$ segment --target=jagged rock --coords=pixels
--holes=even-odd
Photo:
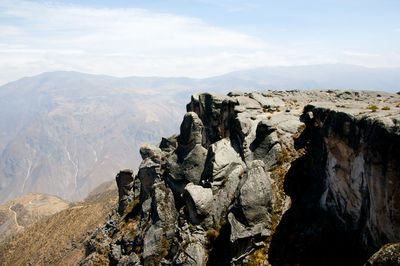
[[[142,145],[140,149],[140,153],[143,160],[150,158],[154,161],[160,162],[163,155],[163,154],[160,148],[153,146],[154,145],[144,144],[146,145]]]
[[[214,185],[212,188],[214,193],[213,194],[213,202],[214,200],[213,209],[214,220],[219,224],[226,221],[226,216],[228,212],[229,208],[233,202],[235,198],[236,191],[240,181],[244,174],[245,170],[244,166],[240,164],[235,164],[226,175],[223,183],[222,183],[217,186]]]
[[[143,251],[142,255],[145,262],[150,261],[151,257],[155,257],[160,255],[168,248],[165,243],[166,239],[165,241],[164,231],[159,222],[150,226],[146,233],[143,244]]]
[[[140,181],[141,185],[140,191],[141,191],[140,197],[142,202],[150,196],[150,193],[153,185],[155,181],[160,179],[161,177],[161,165],[158,163],[153,161],[152,158],[148,157],[149,158],[144,159],[140,165],[137,177]]]
[[[210,93],[205,93],[203,94],[197,94],[192,96],[192,100],[187,106],[187,112],[192,111],[197,113],[202,121],[205,128],[205,142],[202,144],[206,147],[224,137],[223,133],[221,129],[221,121],[223,120],[221,116],[221,110],[224,101],[228,101],[231,99],[227,96]]]
[[[269,173],[264,171],[264,165],[261,161],[253,161],[251,166],[247,173],[247,177],[244,182],[244,183],[240,189],[240,194],[238,203],[246,219],[247,223],[251,225],[260,223],[264,223],[266,224],[270,223],[273,197],[274,194],[271,186],[273,182],[269,176]]]
[[[240,156],[235,150],[232,145],[229,139],[225,138],[221,140],[216,142],[209,147],[204,171],[202,175],[202,179],[204,182],[211,183],[215,186],[216,185],[220,185],[233,169],[238,165],[244,165],[244,164]]]
[[[276,128],[270,126],[268,122],[264,121],[259,121],[256,131],[256,136],[255,140],[251,143],[250,148],[252,152],[252,159],[257,160],[262,160],[264,163],[266,168],[268,168],[276,163],[278,157],[282,151],[279,139],[277,133]]]
[[[159,145],[159,148],[163,151],[168,153],[176,149],[177,147],[177,140],[178,136],[176,135],[173,136],[168,138],[165,138],[163,137]]]
[[[87,257],[93,259],[101,251],[114,261],[124,265],[131,256],[134,264],[192,265],[263,264],[284,265],[361,264],[384,243],[400,241],[399,175],[400,169],[400,95],[385,93],[331,90],[327,91],[267,91],[251,93],[231,93],[227,96],[206,93],[193,95],[182,123],[180,135],[162,139],[159,148],[150,145],[141,149],[143,160],[136,179],[140,181],[140,190],[137,184],[131,190],[140,193],[140,201],[130,213],[123,216],[114,215],[113,222],[102,227],[103,248],[94,245]],[[370,105],[378,105],[378,109],[370,110]]]
[[[121,216],[124,212],[126,208],[130,203],[132,201],[131,194],[132,196],[133,178],[133,171],[129,169],[124,169],[126,170],[121,170],[118,175],[117,173],[116,179],[117,185],[118,187],[119,199],[118,211]]]
[[[211,188],[204,188],[200,186],[189,183],[185,188],[184,193],[185,203],[191,222],[195,224],[199,224],[203,219],[210,215],[213,208],[213,196]]]
[[[195,184],[199,184],[204,167],[204,163],[207,155],[207,151],[202,145],[198,144],[189,151],[187,151],[182,148],[178,147],[172,155],[168,158],[166,168],[171,178],[176,181],[182,181],[191,182]]]
[[[182,232],[181,234],[182,242],[184,249],[178,253],[176,258],[175,263],[179,265],[205,265],[207,261],[207,252],[205,247],[206,239],[205,241],[204,231],[195,231],[194,233]]]
[[[122,256],[122,257],[119,261],[117,265],[120,266],[133,266],[140,265],[140,258],[134,253],[132,253],[128,256]]]
[[[202,122],[196,113],[193,112],[189,112],[185,114],[183,121],[180,127],[180,134],[178,138],[178,142],[179,146],[184,147],[184,148],[189,147],[189,148],[197,144],[202,144],[203,142],[203,135],[204,127]]]

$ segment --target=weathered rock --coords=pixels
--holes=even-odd
[[[162,151],[167,152],[171,152],[176,149],[178,144],[177,140],[178,136],[176,135],[173,136],[168,138],[165,138],[163,137],[159,145],[159,147]]]
[[[203,142],[203,133],[204,129],[202,121],[200,119],[196,113],[192,112],[189,112],[185,114],[183,121],[180,127],[180,134],[178,138],[178,144],[182,147],[191,149],[190,148],[197,144],[202,144]]]
[[[282,151],[279,139],[277,133],[276,128],[270,126],[267,121],[262,121],[257,124],[256,136],[255,140],[250,144],[250,149],[252,152],[252,159],[257,160],[262,160],[264,163],[267,169],[276,163],[278,158]]]
[[[280,98],[276,97],[272,97],[264,96],[262,93],[256,92],[249,94],[250,98],[251,98],[255,100],[264,108],[268,110],[276,111],[280,109],[280,108],[284,108],[285,104]]]
[[[163,154],[160,148],[153,146],[154,145],[144,144],[146,145],[142,145],[140,149],[140,153],[143,160],[144,160],[148,158],[152,159],[153,161],[160,162],[163,155]]]
[[[161,177],[161,166],[159,163],[155,162],[149,157],[145,159],[144,159],[140,165],[137,177],[140,181],[141,183],[141,187],[140,191],[141,191],[140,197],[142,202],[150,196],[150,194],[152,187],[156,180],[159,180]]]
[[[130,203],[132,201],[132,197],[133,177],[133,171],[129,169],[124,169],[126,170],[122,170],[117,174],[116,179],[117,184],[118,188],[119,198],[118,208],[118,212],[121,216],[123,214],[126,208]]]
[[[116,215],[96,233],[104,239],[100,249],[95,244],[88,254],[89,261],[94,261],[97,253],[106,254],[113,264],[118,264],[211,265],[244,264],[257,265],[271,263],[275,265],[294,264],[313,265],[336,264],[361,264],[384,243],[400,241],[400,195],[399,191],[400,155],[400,95],[381,92],[344,91],[267,91],[251,93],[231,93],[227,96],[206,93],[193,96],[182,123],[179,137],[164,138],[158,148],[150,145],[141,148],[142,161],[137,178],[141,183],[130,190],[140,193],[140,201],[133,210],[122,217]],[[385,251],[391,258],[379,261],[398,263],[391,252]]]
[[[207,154],[207,150],[201,145],[197,144],[190,151],[186,151],[185,149],[178,147],[172,155],[168,158],[166,167],[169,175],[173,180],[178,181],[182,181],[191,182],[195,184],[199,184],[202,174],[204,170],[204,165]]]
[[[190,183],[186,185],[184,193],[185,203],[191,222],[195,224],[199,224],[202,220],[210,215],[213,209],[213,196],[211,188],[204,188],[200,186]]]
[[[233,169],[238,165],[245,166],[239,154],[235,150],[232,145],[229,139],[225,138],[218,141],[211,145],[208,150],[206,162],[204,171],[202,175],[202,181],[208,183],[212,183],[213,186],[220,185]]]
[[[269,176],[269,173],[264,172],[264,165],[261,161],[253,161],[247,174],[247,178],[245,179],[244,183],[240,189],[240,194],[238,203],[245,217],[247,222],[251,225],[261,223],[269,224],[271,220],[271,213],[273,201],[273,196],[274,194],[271,186],[273,182]]]
[[[140,258],[134,253],[132,253],[128,256],[123,256],[119,261],[117,265],[120,266],[133,266],[140,265]]]

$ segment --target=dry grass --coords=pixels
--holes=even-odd
[[[83,244],[86,233],[95,229],[99,224],[104,223],[108,214],[116,203],[117,198],[115,194],[114,197],[105,199],[97,203],[77,205],[45,218],[25,230],[9,242],[0,246],[0,261],[2,261],[2,265],[25,265],[29,264],[36,265],[76,265],[82,259],[85,250]]]

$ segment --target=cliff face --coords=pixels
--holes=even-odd
[[[331,264],[348,262],[350,256],[353,263],[361,264],[384,243],[399,241],[399,164],[399,111],[400,95],[371,92],[315,91],[264,91],[251,93],[231,93],[226,96],[211,94],[193,95],[177,136],[162,139],[158,146],[143,146],[140,151],[143,160],[136,178],[126,185],[129,189],[121,189],[119,208],[107,223],[97,229],[87,243],[86,258],[80,263],[105,262],[112,264],[219,264],[242,263],[267,264],[320,263]]]

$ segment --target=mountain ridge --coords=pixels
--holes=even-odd
[[[397,90],[400,83],[400,68],[393,68],[385,77],[379,74],[381,70],[349,65],[316,65],[318,66],[270,67],[240,71],[203,79],[195,79],[180,77],[129,77],[123,78],[64,71],[50,72],[12,82],[0,87],[0,134],[0,203],[27,193],[41,193],[56,194],[68,200],[83,199],[97,184],[110,179],[118,169],[129,168],[138,169],[140,158],[138,152],[139,146],[145,142],[155,144],[161,137],[170,135],[177,131],[179,118],[184,114],[184,107],[190,95],[203,91],[225,94],[229,91],[242,91],[251,88],[281,88],[290,89],[309,88],[352,88]],[[303,72],[315,73],[308,77]],[[275,68],[272,74],[265,73]],[[349,75],[355,78],[349,79]]]

